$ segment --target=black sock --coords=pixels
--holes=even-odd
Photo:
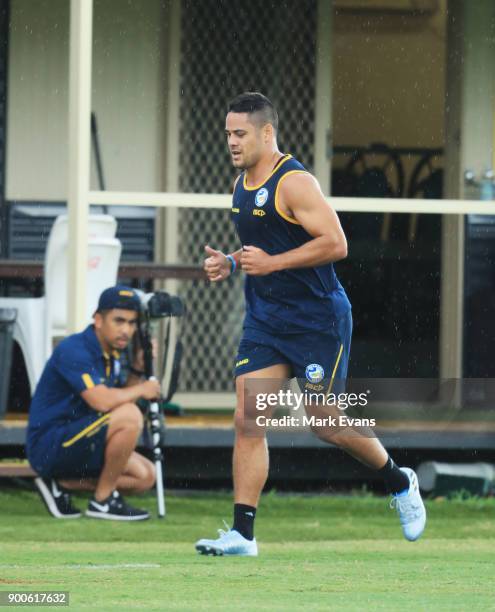
[[[385,466],[377,471],[383,478],[388,493],[396,494],[408,489],[410,482],[408,476],[402,471],[399,468],[390,457],[389,457]]]
[[[235,503],[234,506],[234,521],[232,529],[237,531],[245,538],[252,541],[254,537],[254,523],[256,512],[256,508],[248,505]]]

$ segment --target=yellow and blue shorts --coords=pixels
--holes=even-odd
[[[64,478],[97,478],[103,469],[108,424],[110,413],[103,414],[92,412],[64,425],[51,428],[41,434],[29,450],[29,460],[34,470],[43,477]]]
[[[344,392],[347,375],[352,332],[352,315],[350,311],[341,318],[331,322],[325,331],[310,331],[303,333],[292,333],[276,334],[257,328],[245,328],[239,347],[234,368],[235,377],[278,364],[290,365],[291,377],[296,377],[301,388],[309,391]]]

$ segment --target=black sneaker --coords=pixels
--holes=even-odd
[[[35,483],[48,510],[55,518],[69,519],[81,517],[81,512],[71,504],[71,496],[68,491],[59,486],[55,480],[47,478],[37,477]]]
[[[101,519],[127,521],[136,521],[149,519],[150,515],[146,510],[138,509],[128,505],[124,500],[118,491],[115,490],[108,498],[100,502],[96,501],[94,498],[89,501],[88,508],[86,512],[86,516]]]

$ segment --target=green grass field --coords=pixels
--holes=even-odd
[[[36,494],[24,489],[0,489],[0,590],[64,590],[70,592],[70,609],[217,610],[397,610],[412,611],[495,610],[495,500],[433,501],[428,503],[428,527],[422,539],[415,543],[403,541],[395,512],[388,509],[388,499],[366,495],[344,496],[289,496],[273,494],[264,495],[256,528],[260,551],[259,558],[200,557],[193,551],[194,540],[213,536],[224,520],[231,521],[231,497],[223,493],[167,497],[168,515],[164,520],[155,519],[139,524],[126,524],[86,519],[60,521],[50,518]],[[138,503],[155,511],[154,497],[140,498]],[[81,498],[78,505],[84,509],[85,500]]]

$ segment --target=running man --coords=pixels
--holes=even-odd
[[[325,199],[315,178],[293,156],[279,152],[277,141],[278,117],[273,104],[261,93],[243,93],[229,103],[225,131],[233,165],[243,171],[236,181],[233,194],[232,216],[242,248],[231,254],[226,254],[207,246],[204,267],[210,282],[223,281],[240,268],[246,275],[245,287],[246,313],[235,369],[237,404],[235,419],[236,436],[233,455],[234,515],[232,530],[220,532],[220,538],[199,540],[195,547],[200,554],[257,556],[258,552],[254,531],[254,523],[260,496],[268,475],[268,451],[265,436],[246,433],[245,385],[255,381],[284,381],[292,377],[311,379],[316,365],[323,378],[325,372],[335,380],[343,381],[347,375],[352,328],[351,305],[335,274],[332,263],[347,257],[347,243],[337,215]],[[320,427],[313,430],[322,439],[338,446],[381,475],[398,513],[404,535],[410,542],[418,539],[425,528],[426,512],[419,491],[417,476],[411,468],[397,467],[377,438]]]

